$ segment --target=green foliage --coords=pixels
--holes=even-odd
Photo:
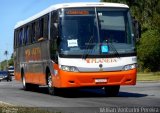
[[[1,63],[0,67],[1,65],[0,70],[6,70],[7,66],[7,60],[3,60],[5,61],[0,62]],[[12,55],[10,59],[8,61],[8,66],[14,66],[13,55]]]
[[[11,58],[8,62],[9,67],[10,66],[13,66],[14,64],[13,58]]]
[[[5,60],[1,62],[1,67],[0,68],[1,70],[5,70],[6,69],[7,61],[8,60]]]
[[[147,32],[143,33],[142,37],[140,41],[140,45],[139,43],[138,48],[137,50],[139,63],[141,70],[145,70],[144,71],[148,70],[155,71],[160,69],[160,40],[159,36],[160,36],[158,31],[154,30],[148,30]]]

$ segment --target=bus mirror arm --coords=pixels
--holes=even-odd
[[[133,21],[134,31],[136,41],[139,41],[141,37],[141,26],[139,22],[134,18],[133,19],[132,23]]]
[[[57,49],[59,44],[60,46],[60,41],[61,41],[60,37],[57,35],[56,44],[57,42]]]
[[[139,41],[141,37],[141,26],[139,22],[137,20],[136,24],[137,28],[136,26],[136,40]]]
[[[54,62],[58,64],[58,53],[56,51],[56,54],[54,56]]]
[[[59,40],[58,35],[57,38],[53,39],[54,50],[53,48],[53,50],[57,51],[58,50]]]

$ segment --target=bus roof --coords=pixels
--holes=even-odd
[[[82,2],[78,3],[66,3],[53,5],[42,11],[33,16],[32,16],[25,20],[19,22],[15,25],[15,29],[28,23],[48,13],[54,10],[56,10],[62,8],[66,8],[81,7],[114,7],[125,8],[129,8],[127,5],[118,3],[114,3],[100,2]]]

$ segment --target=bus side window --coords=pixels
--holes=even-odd
[[[58,27],[57,29],[58,25],[57,27],[58,23],[58,12],[57,11],[53,11],[51,15],[51,28],[50,32],[51,30],[50,35],[51,39],[57,38],[58,34]]]
[[[21,46],[22,46],[24,42],[23,43],[24,37],[24,30],[25,29],[21,28]]]
[[[19,46],[22,46],[23,40],[23,30],[22,27],[19,31],[19,41],[18,39],[19,43]]]
[[[14,32],[14,48],[16,48],[16,29]]]
[[[27,45],[28,43],[28,37],[29,31],[28,26],[25,26],[24,29],[24,45]]]
[[[16,47],[18,47],[18,41],[19,35],[19,31],[17,29],[16,34]]]
[[[39,41],[38,40],[40,37],[40,19],[38,19],[35,23],[35,41]]]
[[[23,26],[22,31],[22,45],[25,45],[25,30]]]
[[[43,21],[44,21],[43,17],[39,19],[38,18],[37,27],[37,36],[36,40],[38,41],[42,41],[43,39]]]
[[[24,33],[23,44],[26,45],[26,27],[22,28],[24,29]]]
[[[31,35],[31,43],[34,43],[36,40],[36,22],[33,22],[31,26],[32,26],[32,29],[31,32],[32,30]]]
[[[14,39],[14,46],[15,48],[18,47],[18,30],[15,30]]]
[[[30,23],[28,26],[28,40],[29,38],[28,42],[29,40],[28,44],[31,44],[32,42],[32,25]]]
[[[43,23],[44,19],[42,18],[40,18],[39,21],[39,35],[38,40],[42,38],[43,38]]]
[[[48,30],[49,24],[49,14],[48,14],[44,16],[43,27],[43,35],[45,36],[42,36],[46,39],[48,39],[48,32],[49,28]]]
[[[16,48],[16,40],[15,42],[16,36],[16,31],[14,31],[14,48]]]
[[[51,53],[50,51],[51,55],[51,59],[52,58],[54,62],[58,63],[58,59],[56,58],[58,58],[57,54],[58,42],[58,12],[57,11],[53,11],[51,14],[51,22],[50,26],[51,24],[50,31],[51,44],[50,48],[51,47],[50,49]]]

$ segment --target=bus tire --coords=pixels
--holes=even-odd
[[[120,85],[116,85],[114,86],[107,86],[105,87],[105,91],[106,95],[110,97],[114,97],[118,96],[119,91],[120,89]]]
[[[30,90],[31,89],[31,85],[27,83],[26,82],[25,76],[23,71],[22,73],[22,81],[23,89],[26,90]]]
[[[53,87],[52,84],[53,80],[52,82],[52,76],[50,72],[49,71],[47,75],[47,79],[48,93],[51,95],[56,95],[57,88]]]
[[[34,91],[38,91],[39,87],[39,85],[35,84],[26,83],[26,81],[24,73],[22,75],[22,81],[23,89],[27,91],[32,91],[30,90]]]

